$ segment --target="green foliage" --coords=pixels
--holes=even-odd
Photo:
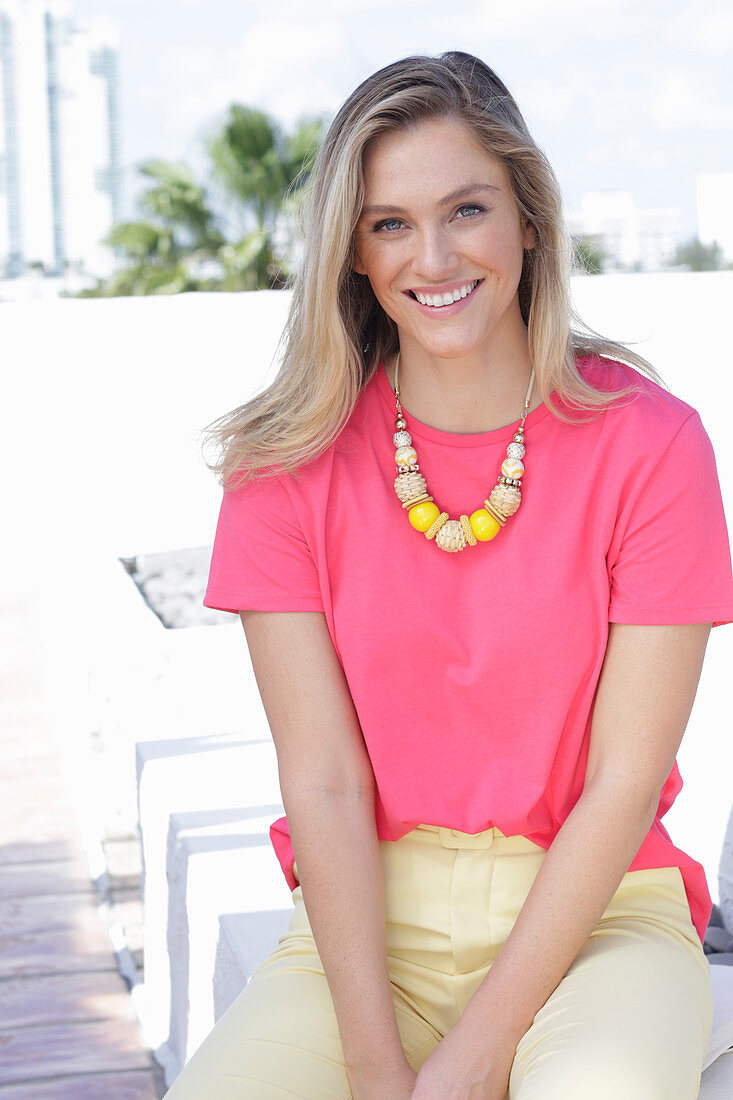
[[[597,235],[572,236],[572,268],[575,273],[593,275],[603,273],[607,256],[602,237]]]
[[[707,271],[720,270],[726,267],[722,249],[716,240],[706,245],[696,237],[678,246],[672,261],[672,266],[684,266],[690,271]]]
[[[102,243],[121,252],[130,264],[79,296],[98,297],[178,293],[197,290],[229,291],[284,287],[289,275],[285,259],[289,223],[314,162],[323,133],[323,120],[304,120],[288,135],[266,113],[233,103],[224,120],[204,142],[210,165],[210,187],[200,186],[187,164],[153,159],[138,165],[138,171],[152,182],[137,201],[142,220],[116,224]],[[215,214],[210,192],[218,192],[222,212]]]

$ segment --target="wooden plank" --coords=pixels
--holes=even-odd
[[[18,1083],[64,1075],[139,1069],[150,1069],[150,1056],[144,1048],[136,1025],[128,1021],[114,1020],[36,1027],[6,1029],[0,1033],[0,1084]]]
[[[0,1030],[100,1019],[122,1019],[134,1021],[134,1012],[126,983],[117,972],[103,972],[36,976],[4,980],[0,988]]]
[[[157,1090],[153,1073],[149,1071],[132,1071],[127,1073],[94,1074],[87,1076],[74,1075],[43,1082],[36,1081],[26,1084],[0,1086],[0,1100],[156,1100],[163,1095],[162,1090]]]
[[[16,977],[87,970],[116,970],[116,959],[106,930],[100,921],[96,926],[90,925],[84,929],[73,928],[5,936],[0,939],[0,978]]]
[[[0,898],[9,898],[50,894],[93,893],[94,887],[90,877],[88,865],[84,858],[61,860],[55,860],[44,862],[7,864],[0,868]]]
[[[83,847],[76,831],[70,830],[67,835],[54,835],[48,838],[40,837],[32,840],[26,839],[4,843],[0,849],[0,872],[5,864],[29,863],[68,860],[70,858],[79,858],[84,856]]]
[[[62,893],[15,898],[0,899],[0,936],[10,935],[73,927],[81,929],[98,926],[100,921],[96,897],[84,894],[76,894],[66,895]]]

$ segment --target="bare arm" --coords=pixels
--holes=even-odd
[[[398,1033],[387,967],[382,869],[374,816],[374,777],[345,677],[332,645],[322,612],[240,612],[256,677],[277,751],[280,782],[306,908],[333,999],[350,1080],[356,1098],[410,1096],[415,1075],[405,1059]]]
[[[661,789],[671,769],[692,708],[711,625],[651,626],[612,624],[592,718],[590,749],[584,791],[553,842],[512,930],[496,960],[459,1021],[422,1068],[414,1098],[442,1097],[443,1082],[465,1089],[444,1095],[502,1100],[517,1043],[581,950],[609,903],[655,818]]]

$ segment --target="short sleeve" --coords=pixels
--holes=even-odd
[[[683,422],[646,479],[631,494],[628,507],[621,513],[608,558],[610,585],[609,622],[658,625],[709,622],[716,626],[733,621],[733,579],[729,539],[713,447],[697,412],[692,412]]]
[[[214,541],[207,589],[203,602],[205,606],[235,613],[241,610],[299,611],[323,611],[318,571],[281,475],[251,479],[238,488],[224,491]]]

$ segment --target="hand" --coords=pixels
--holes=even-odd
[[[391,1069],[383,1068],[362,1080],[350,1078],[353,1100],[383,1100],[387,1097],[391,1100],[411,1100],[416,1082],[416,1073],[405,1060],[403,1064]]]
[[[489,1036],[470,1038],[456,1025],[428,1057],[418,1073],[412,1100],[505,1100],[508,1088],[509,1077],[516,1048],[494,1043]]]

